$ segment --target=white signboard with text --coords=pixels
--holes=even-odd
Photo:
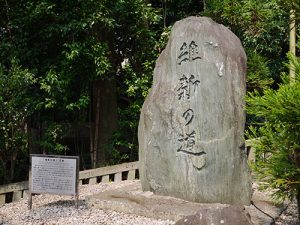
[[[71,195],[75,195],[77,191],[77,166],[78,158],[76,157],[73,158],[69,157],[56,156],[32,155],[31,162],[31,193],[47,193],[52,194]]]

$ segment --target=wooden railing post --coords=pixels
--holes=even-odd
[[[114,182],[118,182],[122,181],[122,173],[120,172],[121,173],[116,173],[114,176]]]
[[[0,194],[0,206],[4,205],[5,203],[6,198],[6,194]]]
[[[128,178],[126,179],[130,180],[134,180],[135,179],[135,175],[136,171],[134,168],[134,170],[130,170],[128,173]]]

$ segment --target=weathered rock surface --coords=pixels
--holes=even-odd
[[[216,203],[206,204],[187,201],[173,197],[156,195],[148,191],[143,193],[140,181],[135,182],[121,188],[104,191],[95,195],[87,196],[85,201],[90,208],[99,208],[103,210],[111,210],[128,214],[143,216],[156,219],[175,221],[181,220],[185,225],[192,224],[202,225],[207,223],[217,225],[227,224],[232,225],[247,225],[251,217],[251,222],[255,225],[270,225],[274,224],[274,218],[277,224],[284,225],[297,225],[296,206],[294,203],[294,214],[289,212],[284,212],[289,202],[278,205],[271,201],[270,196],[272,192],[268,191],[262,192],[258,190],[258,183],[253,183],[254,194],[253,192],[252,200],[255,205],[247,206],[241,206]],[[201,213],[202,217],[198,214]],[[243,222],[245,219],[247,222]]]
[[[238,206],[234,205],[236,206],[230,206],[223,208],[211,208],[199,210],[196,214],[188,216],[178,221],[177,221],[175,225],[211,225],[213,224],[218,225],[216,224],[225,225],[254,225],[251,221],[249,216],[246,212],[243,206]]]
[[[239,40],[231,31],[208,18],[202,17],[190,17],[176,23],[173,28],[166,48],[157,60],[154,74],[152,90],[147,97],[142,109],[139,127],[139,144],[140,172],[143,190],[152,191],[156,194],[177,197],[190,201],[206,203],[218,203],[250,205],[251,187],[250,176],[247,164],[243,138],[245,117],[244,106],[246,62],[246,56]]]
[[[190,202],[180,199],[172,197],[155,195],[151,192],[142,192],[140,184],[137,183],[122,189],[103,192],[86,198],[87,203],[90,207],[103,209],[106,210],[113,210],[118,212],[122,212],[128,214],[133,214],[146,217],[165,220],[170,219],[168,220],[176,221],[181,219],[184,217],[195,214],[201,209],[203,210],[209,208],[216,208],[220,209],[228,206],[223,204],[216,203],[210,204],[205,204]]]

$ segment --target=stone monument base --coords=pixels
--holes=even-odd
[[[86,200],[89,207],[93,207],[115,211],[158,219],[177,221],[188,216],[194,215],[202,211],[214,213],[215,212],[221,211],[226,208],[230,207],[230,205],[224,204],[204,204],[191,202],[171,197],[154,195],[152,192],[143,192],[141,186],[140,181],[136,181],[135,183],[122,188],[108,191],[87,197]],[[274,218],[277,218],[285,208],[286,205],[277,206],[272,203],[269,197],[266,193],[255,191],[252,200],[255,204],[255,205]],[[253,224],[258,225],[266,225],[272,223],[272,219],[261,212],[252,205],[250,206],[245,206],[245,217],[248,213]]]

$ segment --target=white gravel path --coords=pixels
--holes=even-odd
[[[276,225],[300,225],[298,224],[297,209],[297,205],[295,200],[294,202],[292,202],[276,221]]]
[[[96,194],[105,191],[123,187],[140,181],[124,181],[120,182],[103,183],[92,185],[80,185],[79,198],[79,208],[76,210],[74,203],[74,198],[69,196],[47,195],[45,194],[33,196],[33,209],[28,211],[27,203],[27,199],[23,199],[17,202],[6,204],[0,208],[0,225],[80,225],[95,225],[99,224],[104,225],[172,225],[176,222],[168,220],[156,220],[140,216],[132,215],[106,210],[102,210],[94,208],[88,208],[84,200],[86,196]],[[296,203],[292,202],[289,206],[276,222],[276,225],[297,225],[297,213]]]
[[[92,185],[81,185],[79,191],[79,208],[76,210],[74,203],[74,198],[69,196],[47,195],[45,194],[33,196],[33,210],[27,210],[27,198],[17,202],[6,204],[0,208],[0,225],[78,225],[92,225],[96,224],[107,225],[169,225],[176,223],[168,220],[157,220],[139,216],[126,214],[112,211],[103,210],[92,208],[88,208],[84,200],[86,196],[95,194],[101,192],[118,188],[132,184],[138,181],[123,181],[121,182],[103,183]]]

